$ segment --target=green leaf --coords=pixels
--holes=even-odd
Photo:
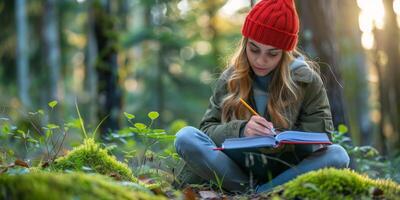
[[[46,127],[49,129],[57,129],[60,127],[58,125],[52,124],[48,124]]]
[[[145,124],[141,123],[135,123],[134,125],[137,129],[142,130],[147,128],[147,126]]]
[[[82,171],[87,172],[93,172],[94,170],[90,167],[86,166],[82,166]]]
[[[123,151],[125,159],[126,158],[132,158],[136,156],[137,152],[137,150],[134,150],[130,151]]]
[[[105,147],[105,148],[107,151],[111,151],[117,148],[118,146],[114,144],[110,145]]]
[[[8,124],[4,124],[2,128],[2,132],[5,133],[10,133],[10,126]]]
[[[56,106],[58,102],[56,101],[52,101],[48,103],[49,107],[53,108],[52,109]]]
[[[159,113],[157,112],[153,111],[148,113],[148,117],[152,120],[157,119],[159,117]]]
[[[150,138],[152,138],[160,140],[173,140],[177,137],[174,135],[160,134],[156,133],[158,134],[151,134],[147,136]]]
[[[8,149],[6,153],[10,156],[14,156],[15,153],[14,152],[12,149]]]
[[[340,124],[338,127],[338,132],[341,133],[347,133],[348,131],[348,129],[346,125]]]
[[[32,138],[28,138],[27,141],[33,143],[38,143],[38,141]]]
[[[166,134],[166,131],[163,129],[153,129],[153,132],[156,133],[162,133]]]
[[[39,143],[42,145],[46,144],[45,143],[45,139],[42,137],[39,138]]]
[[[136,117],[132,114],[130,114],[126,112],[124,112],[125,117],[129,119],[130,120],[135,118]]]
[[[68,122],[69,123],[64,124],[64,126],[72,128],[78,128],[79,130],[80,126],[80,120],[78,119],[73,119]]]
[[[53,133],[52,131],[48,130],[46,130],[45,134],[46,138],[50,138]]]
[[[137,132],[139,131],[138,128],[133,127],[129,127],[129,130],[136,133]]]
[[[26,133],[22,130],[18,129],[17,132],[18,133],[22,135],[24,135]]]
[[[28,112],[29,115],[35,115],[39,113],[36,112]]]
[[[42,115],[44,115],[44,111],[41,109],[40,108],[37,112]]]

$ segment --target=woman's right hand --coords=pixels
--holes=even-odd
[[[253,115],[247,123],[244,129],[244,136],[246,137],[255,136],[274,135],[276,135],[270,130],[273,128],[273,124],[262,117],[261,116]]]

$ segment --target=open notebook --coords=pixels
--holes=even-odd
[[[302,144],[300,145],[309,144],[332,144],[328,137],[326,133],[311,132],[293,131],[284,131],[275,136],[258,136],[252,137],[230,138],[225,140],[220,148],[215,148],[215,150],[223,150],[242,149],[265,148],[275,148],[281,145],[288,144]]]

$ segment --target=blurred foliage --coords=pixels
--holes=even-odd
[[[345,125],[340,125],[338,129],[332,136],[333,142],[342,145],[346,150],[351,158],[352,165],[355,170],[361,173],[367,174],[369,177],[374,178],[391,179],[397,182],[400,182],[400,175],[398,172],[400,165],[400,157],[399,155],[391,157],[381,155],[377,150],[377,149],[369,145],[360,146],[356,146],[352,144],[351,140],[346,134],[348,129]]]

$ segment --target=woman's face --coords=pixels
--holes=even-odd
[[[250,39],[248,39],[246,46],[246,52],[249,63],[252,69],[257,76],[264,76],[268,74],[277,67],[282,57],[282,55],[283,51],[272,46],[259,43]]]

